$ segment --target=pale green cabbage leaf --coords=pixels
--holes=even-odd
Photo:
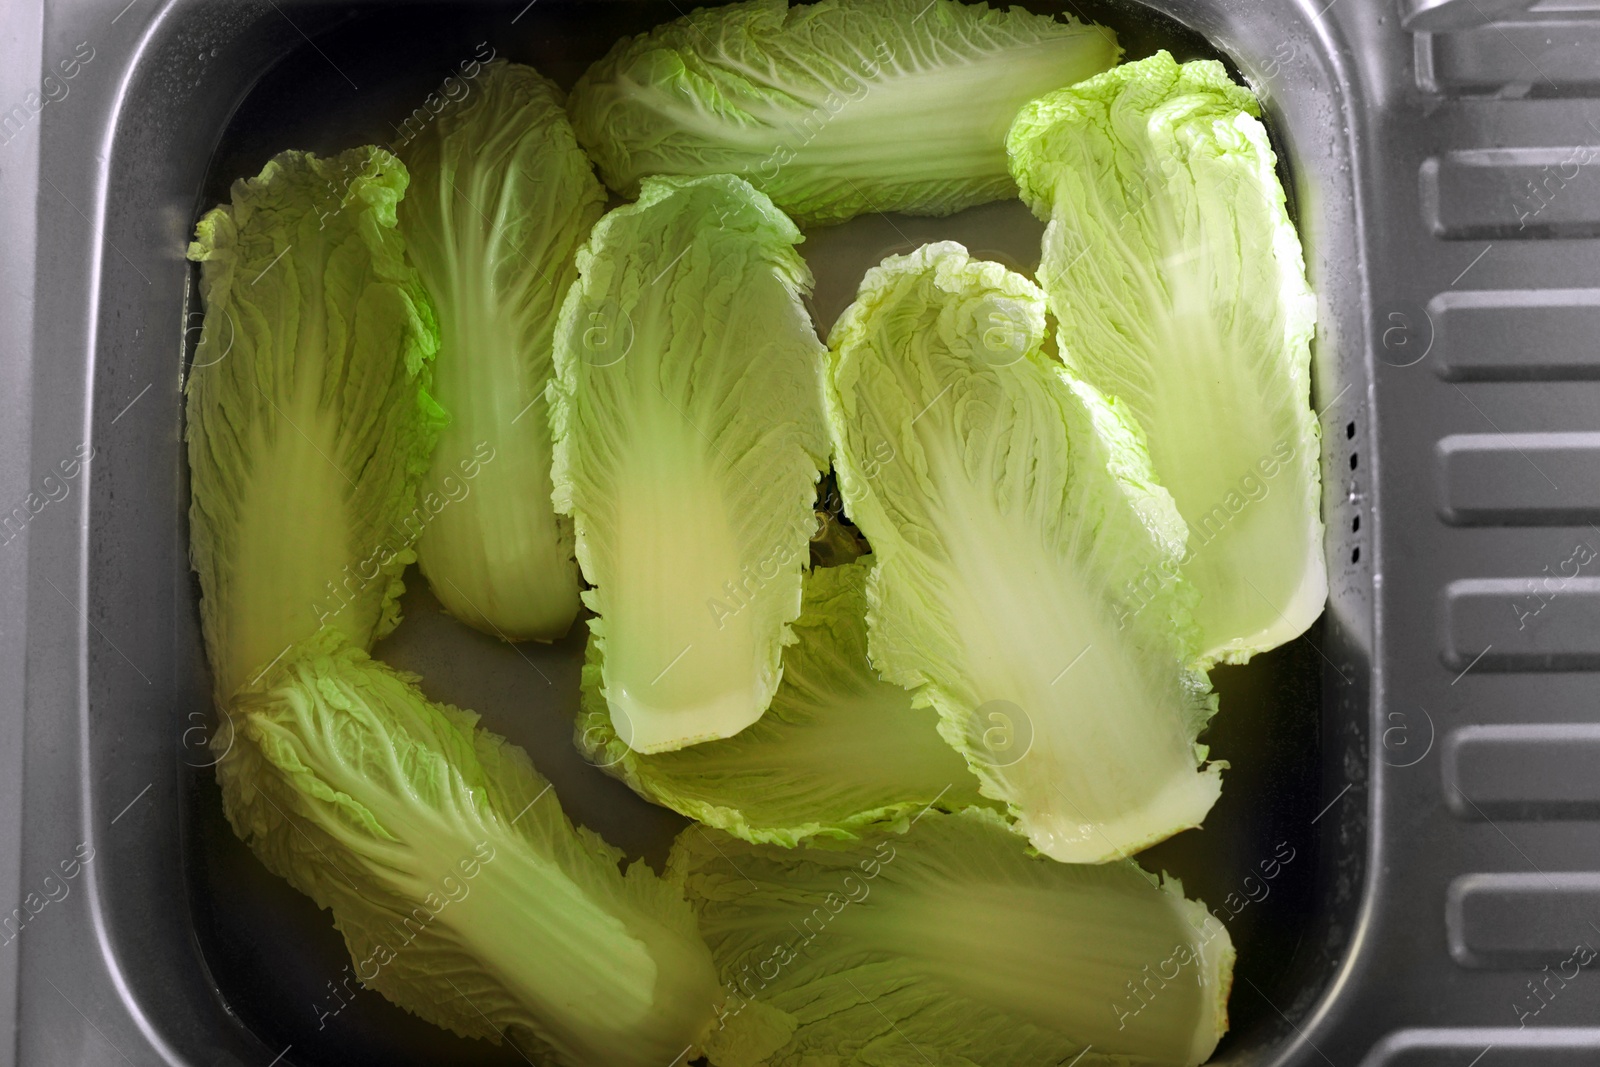
[[[326,631],[291,651],[268,682],[240,692],[229,709],[230,728],[217,733],[218,773],[229,821],[267,867],[332,912],[362,983],[426,1020],[463,1036],[510,1041],[524,1054],[569,1065],[611,1064],[661,1067],[700,1044],[721,998],[711,961],[679,882],[657,876],[641,861],[619,870],[621,854],[588,830],[574,827],[523,751],[476,725],[477,715],[424,698],[414,676],[394,671]]]
[[[556,508],[575,519],[577,560],[594,588],[584,593],[597,652],[602,656],[600,688],[620,737],[638,752],[655,752],[736,734],[762,715],[779,683],[782,646],[793,640],[789,625],[800,612],[802,570],[813,528],[816,484],[828,452],[820,383],[824,352],[801,300],[812,278],[794,248],[800,233],[765,197],[736,176],[648,180],[638,202],[605,215],[578,257],[579,276],[561,311],[555,346],[556,378],[551,385]]]
[[[750,841],[792,846],[814,837],[852,839],[868,829],[901,828],[929,806],[948,811],[983,802],[976,781],[961,758],[939,737],[931,710],[913,707],[908,691],[880,679],[867,658],[865,585],[872,558],[813,570],[805,577],[802,611],[792,626],[797,640],[783,651],[783,679],[763,717],[733,737],[654,755],[637,755],[615,735],[600,688],[601,666],[594,642],[583,675],[583,703],[574,739],[587,758],[652,801]]]
[[[1122,857],[1201,821],[1220,793],[1220,769],[1194,741],[1216,707],[1204,674],[1193,667],[1192,590],[1179,579],[1158,590],[1159,604],[1133,618],[1119,594],[1129,577],[1171,563],[1182,550],[1184,529],[1166,492],[1154,483],[1138,435],[1115,405],[1071,378],[1043,352],[1045,297],[1030,281],[996,264],[972,260],[959,244],[942,242],[871,269],[830,336],[829,418],[846,509],[874,547],[868,626],[872,660],[887,680],[917,690],[917,702],[938,709],[941,734],[964,755],[988,796],[1004,801],[1035,848],[1061,861],[1096,863]]]
[[[300,152],[282,152],[254,178],[234,182],[230,201],[203,216],[187,255],[200,263],[205,322],[187,383],[187,435],[191,484],[190,555],[201,584],[201,620],[219,701],[255,677],[293,644],[329,627],[364,648],[398,624],[402,571],[415,555],[402,528],[415,514],[415,484],[428,463],[441,419],[425,388],[437,338],[433,314],[395,230],[395,206],[406,190],[407,171],[389,152],[367,146],[327,159]]]
[[[1258,104],[1215,60],[1177,64],[1164,52],[1036,100],[1021,111],[1009,136],[1011,164],[1025,198],[1047,225],[1039,274],[1059,323],[1061,355],[1073,372],[1123,403],[1142,427],[1155,471],[1189,526],[1189,543],[1180,568],[1202,594],[1197,612],[1203,660],[1237,662],[1299,636],[1322,612],[1327,592],[1319,482],[1319,428],[1309,400],[1311,348],[1316,308]],[[1125,594],[1140,612],[1169,574],[1153,572],[1132,578]]]
[[[974,808],[959,814],[927,813],[902,836],[880,835],[848,849],[782,849],[748,844],[710,829],[681,833],[669,865],[682,873],[728,994],[706,1048],[715,1067],[815,1067],[926,1067],[927,1063],[993,1067],[1170,1065],[1188,1067],[1204,1062],[1223,1033],[1235,952],[1225,927],[1173,879],[1158,881],[1130,861],[1098,866],[1054,863],[1028,854],[996,812]]]
[[[577,133],[611,187],[632,196],[645,175],[734,173],[752,182],[804,225],[842,219],[870,211],[900,211],[937,215],[1016,194],[1005,164],[1004,135],[1018,108],[1029,99],[1110,68],[1121,54],[1112,31],[1076,21],[947,0],[826,0],[790,8],[784,0],[749,0],[700,10],[617,45],[578,80],[569,105]]]
[[[551,501],[551,446],[545,388],[552,374],[552,338],[557,310],[575,274],[575,252],[602,211],[605,194],[571,132],[561,91],[531,68],[497,61],[468,83],[468,96],[443,112],[400,151],[411,174],[411,188],[399,208],[400,229],[439,319],[440,345],[434,365],[433,396],[450,416],[421,489],[425,515],[416,547],[420,566],[445,610],[470,625],[508,640],[554,640],[567,632],[580,608],[570,520],[555,513]]]

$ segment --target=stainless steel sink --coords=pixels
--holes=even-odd
[[[1308,637],[1218,678],[1224,706],[1208,740],[1235,767],[1209,825],[1149,852],[1227,921],[1240,951],[1231,1032],[1216,1063],[1345,1067],[1562,1067],[1600,1062],[1600,980],[1576,946],[1600,946],[1600,729],[1592,675],[1600,661],[1600,189],[1600,2],[1453,3],[1401,0],[1068,0],[1056,7],[1116,26],[1133,57],[1165,45],[1184,57],[1221,54],[1263,94],[1321,304],[1315,395],[1323,432],[1330,604]],[[520,1064],[519,1054],[437,1032],[355,985],[327,916],[261,870],[222,822],[206,744],[213,726],[186,547],[181,380],[200,322],[184,248],[196,216],[275,151],[383,141],[457,60],[489,47],[568,83],[615,39],[677,15],[675,0],[516,0],[503,6],[171,0],[10,0],[3,33],[0,111],[0,209],[9,252],[0,262],[0,490],[22,511],[0,516],[0,679],[0,906],[21,910],[0,918],[0,1065]],[[528,747],[569,811],[629,852],[658,859],[678,822],[581,762],[567,739],[581,644],[514,648],[465,631],[414,582],[405,625],[378,653]],[[906,246],[948,236],[1024,269],[1036,261],[1037,226],[1017,204],[997,204],[945,220],[871,217],[809,236],[819,326],[828,326],[865,266]]]

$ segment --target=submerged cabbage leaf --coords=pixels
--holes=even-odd
[[[406,169],[388,152],[367,146],[327,159],[296,151],[279,154],[255,178],[234,182],[230,201],[203,216],[187,257],[202,263],[200,286],[206,319],[187,385],[191,561],[200,578],[202,624],[218,699],[224,700],[298,642],[327,626],[364,648],[398,624],[402,572],[415,555],[400,528],[415,515],[415,485],[428,463],[441,418],[425,388],[437,338],[432,312],[395,230],[395,209],[407,186]]]
[[[813,836],[851,839],[868,828],[905,827],[909,819],[931,806],[950,811],[981,802],[977,783],[959,756],[939,737],[931,711],[913,707],[908,691],[880,680],[867,659],[865,583],[872,559],[812,570],[805,578],[802,612],[792,626],[797,640],[783,651],[783,680],[763,717],[733,737],[656,755],[634,754],[616,735],[599,692],[601,669],[595,641],[583,673],[583,706],[574,735],[584,755],[648,799],[747,840],[792,846]]]
[[[679,835],[669,867],[682,873],[729,995],[706,1047],[716,1067],[783,1067],[957,1064],[993,1067],[1170,1065],[1188,1067],[1204,1062],[1225,1030],[1234,953],[1226,928],[1172,878],[1159,883],[1129,860],[1101,866],[1059,864],[1028,855],[995,812],[970,808],[955,816],[929,812],[901,836],[883,835],[851,848],[781,850],[694,828]]]
[[[574,254],[602,212],[605,194],[572,134],[559,89],[531,68],[496,61],[472,82],[471,95],[439,116],[402,150],[413,183],[399,210],[400,229],[439,317],[440,343],[434,366],[433,395],[450,416],[423,484],[425,517],[416,549],[420,566],[445,609],[470,625],[508,640],[554,640],[567,632],[580,606],[570,520],[555,514],[551,502],[551,447],[545,389],[552,373],[552,339],[557,309],[576,272]]]
[[[396,672],[325,632],[285,657],[273,683],[240,692],[229,710],[233,729],[217,733],[218,773],[229,821],[267,867],[332,912],[362,983],[424,1019],[463,1035],[550,1051],[557,1063],[662,1066],[703,1040],[720,999],[715,972],[679,883],[658,877],[641,861],[619,871],[620,853],[586,829],[573,827],[523,751],[479,727],[473,713],[426,700],[412,675]]]
[[[1196,612],[1204,660],[1237,662],[1299,636],[1322,612],[1327,590],[1319,505],[1319,428],[1309,402],[1310,349],[1316,308],[1256,100],[1214,60],[1177,64],[1164,52],[1033,102],[1020,113],[1008,139],[1013,171],[1035,213],[1048,221],[1039,274],[1059,323],[1061,355],[1073,372],[1123,403],[1142,426],[1156,475],[1173,496],[1189,528],[1188,549],[1180,567],[1202,595]],[[1139,612],[1173,573],[1157,570],[1131,577],[1125,595]]]
[[[794,248],[799,231],[767,198],[735,176],[646,180],[638,202],[605,215],[578,257],[580,275],[563,307],[557,332],[552,400],[556,508],[575,519],[578,559],[593,588],[583,596],[599,617],[589,622],[602,664],[600,687],[618,734],[637,752],[657,752],[735,734],[762,716],[779,682],[781,651],[800,608],[801,576],[814,523],[815,486],[828,454],[819,383],[824,353],[800,299],[812,278]]]
[[[1131,619],[1118,594],[1129,577],[1176,559],[1185,534],[1168,495],[1154,483],[1135,430],[1091,388],[1073,382],[1043,353],[1044,297],[1032,283],[994,263],[971,260],[959,244],[942,242],[873,268],[830,336],[829,417],[846,508],[875,549],[868,622],[872,659],[887,680],[918,690],[917,701],[939,710],[941,734],[964,755],[988,795],[1006,802],[1036,849],[1063,862],[1105,862],[1199,824],[1220,793],[1220,771],[1193,742],[1215,708],[1204,674],[1192,667],[1191,589],[1179,580],[1158,591],[1160,605]]]
[[[938,215],[1016,194],[1005,164],[1004,135],[1019,106],[1034,97],[1112,67],[1121,52],[1111,31],[1071,20],[948,0],[826,0],[792,8],[783,0],[749,0],[700,10],[617,45],[578,80],[569,105],[577,133],[611,187],[631,196],[647,174],[735,173],[749,180],[804,225],[842,219],[872,210]]]

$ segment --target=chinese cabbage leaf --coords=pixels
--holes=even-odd
[[[941,734],[965,756],[988,796],[1004,801],[1035,848],[1059,861],[1096,863],[1122,857],[1201,821],[1220,793],[1220,772],[1194,740],[1216,707],[1204,674],[1193,667],[1192,590],[1179,579],[1158,590],[1160,605],[1133,618],[1118,595],[1129,577],[1171,564],[1182,550],[1184,529],[1167,494],[1153,481],[1138,436],[1119,411],[1044,355],[1044,296],[1030,281],[993,263],[971,260],[960,245],[942,242],[887,261],[870,272],[830,336],[829,417],[846,508],[875,549],[868,626],[872,660],[886,679],[917,691],[917,703],[938,709]]]
[[[425,388],[437,338],[432,312],[395,230],[397,203],[407,188],[407,171],[390,153],[368,146],[327,159],[291,150],[271,159],[256,178],[234,182],[230,201],[203,216],[187,255],[200,263],[205,322],[187,385],[191,560],[200,577],[202,625],[219,701],[266,669],[293,644],[327,626],[364,648],[398,624],[401,574],[414,555],[399,526],[414,511],[416,483],[427,466],[441,419]]]
[[[932,711],[913,707],[908,691],[880,680],[867,658],[865,585],[871,558],[812,571],[805,577],[802,613],[792,625],[797,641],[783,650],[783,680],[763,718],[732,737],[655,755],[637,755],[617,738],[599,690],[601,669],[594,641],[583,674],[583,708],[574,734],[585,756],[648,799],[747,840],[792,846],[813,836],[851,839],[868,828],[899,827],[931,805],[948,811],[983,802],[965,762],[938,736]]]
[[[1215,60],[1177,64],[1164,52],[1036,100],[1022,110],[1008,138],[1013,171],[1035,213],[1048,221],[1039,273],[1059,325],[1061,355],[1073,373],[1118,399],[1142,427],[1156,475],[1173,496],[1190,532],[1182,570],[1202,595],[1197,611],[1203,660],[1237,662],[1299,636],[1322,612],[1327,590],[1319,505],[1319,429],[1310,404],[1310,350],[1316,308],[1258,104]],[[1136,577],[1126,592],[1136,611],[1149,611],[1148,594],[1169,576],[1155,572]]]
[[[648,179],[638,201],[603,217],[578,257],[579,276],[561,311],[555,350],[556,378],[551,385],[556,508],[574,518],[578,561],[593,587],[583,597],[599,617],[589,622],[601,661],[600,690],[619,736],[637,752],[658,752],[735,734],[762,716],[779,682],[781,647],[793,639],[788,626],[800,612],[801,574],[813,528],[816,484],[828,452],[819,381],[824,354],[801,300],[812,278],[794,248],[800,233],[765,197],[736,176]]]
[[[748,179],[804,225],[847,218],[871,210],[937,215],[1016,194],[1005,164],[1004,135],[1018,108],[1034,97],[1112,67],[1121,52],[1111,31],[1065,19],[948,0],[826,0],[790,8],[784,0],[749,0],[700,10],[617,45],[578,81],[569,104],[577,133],[611,187],[632,196],[645,175],[731,173]]]
[[[272,682],[241,691],[229,709],[232,728],[217,735],[218,774],[230,823],[268,868],[332,912],[362,982],[402,1007],[458,1034],[548,1051],[557,1063],[662,1066],[703,1040],[721,998],[712,964],[680,887],[637,862],[619,871],[620,853],[593,834],[570,823],[523,751],[477,726],[475,714],[425,699],[412,675],[396,672],[325,632],[287,656]]]
[[[510,640],[553,640],[566,634],[580,606],[570,520],[555,513],[551,503],[551,447],[545,389],[552,373],[552,337],[558,307],[576,273],[574,254],[601,213],[605,194],[572,134],[559,90],[530,67],[495,62],[473,81],[471,95],[439,115],[403,152],[412,185],[398,212],[401,231],[439,317],[440,347],[434,365],[433,394],[450,416],[423,484],[427,515],[416,548],[420,567],[446,611],[477,628]]]
[[[929,1063],[1018,1067],[1057,1064],[1084,1067],[1191,1067],[1206,1060],[1225,1030],[1234,953],[1226,928],[1172,878],[1160,883],[1128,860],[1099,866],[1055,863],[1028,854],[997,813],[975,807],[959,814],[927,813],[902,836],[880,835],[851,848],[787,850],[749,844],[709,829],[681,833],[669,865],[682,873],[729,996],[706,1048],[715,1067],[911,1066]]]

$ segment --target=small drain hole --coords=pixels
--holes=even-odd
[[[1355,423],[1353,422],[1347,423],[1346,432],[1347,439],[1353,439],[1355,432]]]
[[[1360,559],[1360,548],[1358,546],[1352,550],[1351,559],[1352,564],[1358,563]]]
[[[1350,467],[1353,471],[1357,468],[1358,462],[1358,454],[1352,453],[1350,457]]]

